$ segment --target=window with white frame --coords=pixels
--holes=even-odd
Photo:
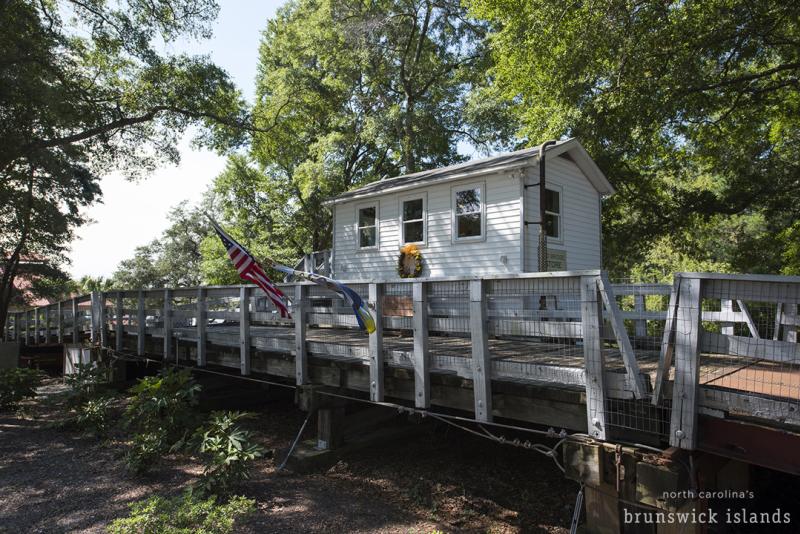
[[[547,188],[545,196],[545,230],[548,238],[559,241],[562,239],[561,222],[561,190]]]
[[[377,247],[378,240],[378,236],[377,219],[378,221],[377,205],[370,205],[357,208],[358,244],[361,249]]]
[[[484,191],[483,184],[473,184],[453,189],[453,235],[455,241],[478,240],[483,238],[485,218],[484,207]]]
[[[426,215],[425,196],[420,197],[401,199],[401,206],[402,244],[415,243],[417,244],[424,243],[426,238],[426,226],[425,221]]]

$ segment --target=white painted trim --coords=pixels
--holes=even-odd
[[[426,247],[428,240],[428,195],[427,191],[423,191],[398,197],[398,210],[399,238],[401,247],[407,244],[413,244],[422,247]],[[423,233],[423,240],[418,242],[405,242],[405,237],[404,233],[405,229],[403,215],[403,202],[421,199],[423,203],[422,213]]]
[[[451,186],[451,242],[455,244],[481,242],[486,240],[487,228],[487,223],[486,219],[487,213],[487,200],[486,195],[487,191],[485,181],[481,181]],[[456,197],[458,192],[474,189],[480,188],[480,196],[481,232],[480,236],[474,236],[461,238],[457,237]]]
[[[365,252],[379,250],[380,244],[380,221],[380,202],[378,198],[373,201],[360,203],[354,206],[355,237],[356,249],[357,252]],[[360,210],[371,207],[375,207],[375,245],[364,247],[361,246],[360,236],[359,215]]]
[[[549,189],[558,193],[559,199],[559,213],[557,214],[558,218],[558,238],[547,236],[547,242],[549,246],[551,244],[564,245],[564,226],[563,222],[564,214],[564,189],[563,185],[557,183],[555,184],[546,184],[544,189]],[[541,224],[542,231],[545,231],[545,225]]]

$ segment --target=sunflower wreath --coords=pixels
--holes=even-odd
[[[410,244],[401,247],[397,265],[397,272],[401,278],[415,278],[421,275],[423,267],[423,260],[422,253],[416,245]]]

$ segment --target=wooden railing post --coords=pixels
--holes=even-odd
[[[491,365],[488,343],[488,326],[485,297],[484,284],[483,280],[477,279],[469,281],[470,316],[470,323],[472,356],[473,388],[475,412],[475,419],[484,422],[492,422]]]
[[[44,307],[44,341],[43,339],[44,344],[48,344],[50,340],[50,306],[48,305]]]
[[[64,344],[64,335],[63,304],[60,300],[57,304],[57,315],[56,319],[57,339],[59,344]]]
[[[198,367],[205,367],[207,362],[207,354],[206,350],[207,338],[207,313],[206,292],[205,288],[199,287],[197,295],[196,324],[196,336],[197,340],[196,361]]]
[[[34,309],[34,322],[33,320],[34,325],[33,342],[34,345],[39,343],[39,334],[40,328],[39,319],[40,311],[38,307]]]
[[[369,303],[375,315],[376,330],[369,337],[369,347],[370,389],[370,400],[381,403],[384,399],[384,364],[383,341],[383,316],[382,312],[384,287],[383,284],[373,283],[369,283]]]
[[[308,383],[308,368],[306,342],[306,311],[308,292],[308,287],[298,282],[295,286],[295,292],[293,306],[293,312],[295,323],[295,356],[296,378],[296,385],[302,385]]]
[[[146,321],[145,300],[144,291],[139,289],[137,297],[137,355],[141,356],[145,356]]]
[[[414,282],[412,287],[413,309],[414,362],[415,404],[416,408],[430,408],[430,361],[428,341],[428,318],[427,285],[423,282]]]
[[[82,334],[81,327],[78,316],[78,301],[77,297],[73,297],[71,301],[71,305],[73,317],[72,330],[72,340],[73,344],[80,344],[82,341]]]
[[[116,295],[116,306],[115,313],[116,317],[115,326],[115,347],[116,351],[121,352],[123,348],[124,325],[123,320],[124,311],[123,298],[123,292],[118,291]]]
[[[605,415],[605,402],[606,390],[604,380],[604,359],[602,351],[602,338],[601,334],[602,316],[602,304],[598,294],[598,276],[582,276],[580,280],[581,296],[581,315],[586,378],[586,391],[587,423],[588,433],[593,437],[603,440],[607,438]]]
[[[690,450],[695,449],[697,442],[697,406],[699,383],[699,344],[701,320],[701,303],[702,287],[700,279],[683,277],[681,281],[677,311],[675,337],[675,376],[673,389],[670,445]]]
[[[165,289],[163,299],[163,309],[162,313],[164,337],[163,348],[163,358],[165,362],[168,359],[172,352],[172,291],[169,289]]]
[[[242,286],[239,293],[239,308],[240,312],[239,316],[240,328],[239,343],[240,341],[240,370],[242,375],[249,376],[251,371],[250,342],[250,305],[249,298],[250,292],[248,287]]]
[[[723,315],[727,315],[731,318],[733,315],[733,299],[721,299],[721,311]],[[734,335],[734,322],[730,321],[721,321],[721,333],[724,335]]]
[[[106,347],[109,345],[108,340],[108,333],[109,331],[107,321],[107,316],[106,301],[107,296],[105,292],[100,292],[99,295],[99,334],[100,346]]]
[[[22,339],[21,332],[22,318],[21,320],[22,314],[18,312],[15,316],[14,342],[15,341],[19,343]]]
[[[643,317],[646,312],[646,302],[645,295],[641,294],[634,294],[634,302],[635,310],[640,317]],[[635,320],[634,333],[636,337],[647,337],[647,320],[642,318]]]

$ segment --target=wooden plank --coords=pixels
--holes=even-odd
[[[583,276],[581,280],[581,310],[584,338],[583,348],[586,377],[586,401],[588,433],[595,438],[603,440],[607,438],[604,403],[606,394],[604,371],[604,359],[602,349],[601,328],[602,306],[601,301],[598,297],[597,276]]]
[[[646,311],[646,302],[645,295],[639,294],[634,294],[634,312],[636,315],[634,331],[635,336],[640,337],[647,337],[647,320],[643,317]]]
[[[652,405],[658,405],[662,399],[664,381],[668,378],[674,350],[674,340],[677,315],[677,310],[681,280],[680,275],[675,275],[673,279],[673,283],[667,310],[667,316],[663,333],[658,365],[653,389],[652,400]]]
[[[797,409],[797,401],[787,401],[739,391],[735,391],[705,386],[700,386],[699,406],[709,408],[736,415],[760,418],[784,424],[791,424],[800,426],[800,413]]]
[[[424,282],[415,282],[412,287],[413,311],[414,359],[415,407],[420,408],[430,408],[430,365],[428,320],[427,287]]]
[[[163,292],[163,309],[162,313],[163,327],[163,355],[165,361],[172,355],[172,339],[173,335],[172,328],[172,289],[165,289]]]
[[[779,340],[781,326],[783,321],[783,303],[776,303],[776,314],[774,326],[773,340]]]
[[[797,343],[767,339],[758,339],[742,336],[730,336],[711,332],[703,331],[700,340],[700,348],[701,352],[732,355],[783,363],[800,363],[800,347]]]
[[[104,347],[108,347],[108,337],[106,299],[106,295],[103,291],[99,293],[98,312],[99,316],[98,320],[100,345]]]
[[[242,286],[239,293],[239,336],[240,358],[240,371],[242,375],[250,375],[251,371],[250,317],[250,292],[248,287]]]
[[[760,339],[760,335],[758,331],[757,326],[750,313],[748,308],[745,303],[741,300],[737,300],[737,303],[744,317],[744,321],[748,327],[752,337],[756,339]]]
[[[670,431],[670,446],[691,450],[695,449],[697,444],[697,414],[699,379],[699,359],[701,284],[701,280],[693,278],[682,278],[680,287],[676,321],[675,344],[675,377],[673,389],[672,412]]]
[[[617,304],[616,298],[611,289],[611,285],[606,273],[604,271],[597,280],[597,284],[602,300],[609,315],[609,319],[627,372],[631,378],[634,389],[635,396],[639,399],[644,398],[646,390],[642,376],[625,327],[621,317],[619,308]]]
[[[369,283],[369,303],[375,315],[376,330],[369,337],[368,345],[369,349],[370,393],[370,400],[381,403],[384,399],[384,358],[383,335],[383,320],[382,299],[384,292],[384,285],[376,283]]]
[[[203,287],[197,288],[196,301],[196,363],[198,367],[205,367],[207,363],[207,324],[208,326],[206,291]]]
[[[734,278],[727,278],[733,275],[714,274],[712,275],[706,274],[704,280],[708,286],[704,291],[704,298],[717,299],[743,297],[749,300],[774,303],[795,304],[800,303],[800,283],[793,280],[800,280],[800,277],[774,276],[767,276],[768,280],[764,280],[762,275],[738,275]]]
[[[476,421],[492,422],[491,362],[491,357],[488,344],[488,325],[484,284],[483,280],[470,280],[470,323],[472,354],[473,388]]]
[[[308,359],[306,341],[307,324],[306,321],[306,312],[308,292],[308,286],[298,283],[295,287],[295,291],[292,314],[295,322],[294,338],[295,344],[294,348],[295,358],[295,377],[297,385],[303,385],[308,383]]]
[[[144,291],[140,290],[139,289],[137,299],[137,353],[140,357],[145,355],[146,320],[145,309],[145,297]]]

